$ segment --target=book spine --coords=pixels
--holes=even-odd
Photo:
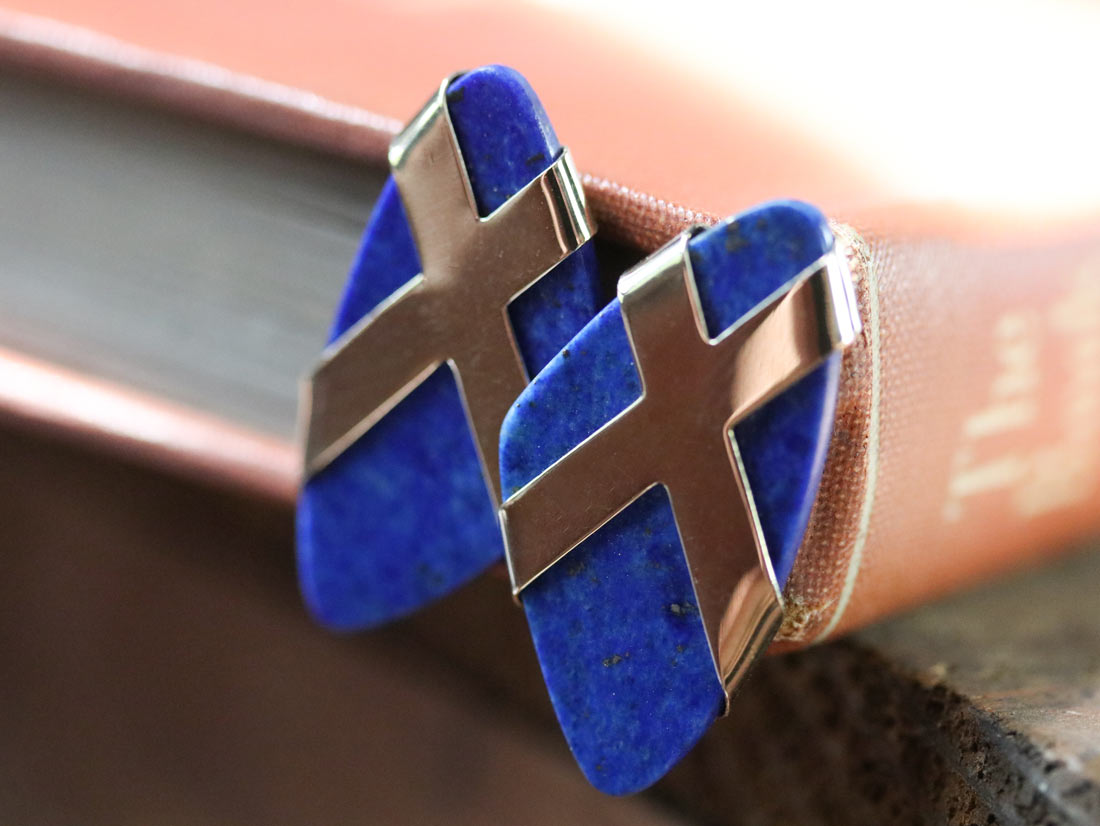
[[[835,431],[818,500],[802,550],[786,590],[787,618],[779,640],[799,644],[825,639],[1003,571],[1051,555],[1100,530],[1100,232],[1030,244],[986,237],[939,221],[929,211],[834,227],[853,269],[864,326],[861,340],[846,356]]]
[[[838,634],[1018,565],[1039,560],[1100,529],[1100,229],[1045,241],[1021,241],[1008,231],[971,233],[932,209],[900,215],[891,211],[833,226],[855,274],[864,328],[861,341],[846,354],[835,431],[817,505],[785,594],[787,618],[780,645],[800,645]],[[120,42],[89,31],[25,14],[0,11],[0,64],[30,70],[317,149],[380,164],[397,123],[377,114],[319,99],[314,95]],[[649,252],[694,222],[712,223],[720,216],[676,204],[603,178],[585,175],[585,190],[603,236]],[[290,464],[281,461],[269,486],[289,499],[297,483]],[[0,386],[0,412],[22,403]],[[53,399],[34,414],[47,419],[62,402]],[[188,449],[173,436],[159,453]],[[232,470],[252,479],[247,462]]]

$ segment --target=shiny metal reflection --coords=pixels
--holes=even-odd
[[[807,268],[734,326],[713,340],[706,334],[687,245],[699,228],[684,233],[621,278],[618,289],[625,324],[643,387],[643,396],[502,504],[500,515],[515,595],[654,485],[663,484],[668,491],[716,669],[728,696],[777,630],[782,616],[782,602],[733,434],[736,423],[856,338],[860,325],[847,268],[839,256],[831,252]]]
[[[549,168],[489,216],[479,217],[446,103],[446,89],[457,76],[444,80],[434,97],[392,143],[388,157],[421,260],[422,271],[328,347],[302,389],[300,410],[305,479],[319,472],[371,428],[444,362],[454,371],[487,483],[495,502],[501,501],[497,446],[503,417],[528,380],[507,315],[508,303],[592,237],[594,226],[588,215],[579,176],[566,149]]]

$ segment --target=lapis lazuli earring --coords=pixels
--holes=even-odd
[[[408,613],[457,587],[503,557],[496,511],[500,501],[498,438],[504,414],[528,381],[597,310],[597,264],[589,240],[593,232],[578,175],[526,80],[510,69],[491,65],[448,80],[390,147],[392,175],[382,191],[337,312],[330,343],[303,391],[304,482],[297,513],[298,562],[303,594],[317,620],[334,630],[369,627]]]
[[[598,314],[531,383],[508,413],[501,439],[501,473],[506,497],[501,514],[513,587],[524,608],[553,705],[574,755],[592,784],[612,794],[636,791],[658,780],[726,709],[730,694],[777,630],[783,613],[781,593],[809,520],[833,426],[841,352],[860,328],[850,276],[822,214],[805,204],[778,201],[711,228],[686,232],[619,279],[618,298]]]

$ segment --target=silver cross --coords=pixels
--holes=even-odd
[[[508,303],[592,237],[593,231],[578,173],[565,149],[550,167],[486,218],[478,215],[466,169],[446,105],[446,89],[454,78],[446,79],[432,99],[390,146],[389,159],[423,270],[328,347],[302,391],[301,415],[304,426],[304,473],[308,477],[318,473],[387,414],[444,362],[454,373],[475,440],[485,479],[495,503],[500,503],[498,440],[503,417],[528,380],[507,314]]]
[[[680,236],[620,279],[618,290],[624,322],[644,390],[638,399],[502,504],[500,512],[511,579],[515,595],[657,483],[666,486],[717,672],[729,696],[751,663],[774,635],[782,616],[782,603],[733,432],[736,423],[854,339],[861,327],[849,276],[841,257],[831,252],[810,266],[733,327],[712,340],[707,334],[688,254],[688,241],[698,228]]]

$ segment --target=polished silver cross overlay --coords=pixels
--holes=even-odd
[[[443,363],[453,370],[487,483],[495,503],[501,501],[497,442],[505,413],[529,380],[506,311],[511,301],[593,236],[579,177],[566,150],[542,173],[490,215],[480,218],[446,104],[445,91],[454,78],[447,79],[429,103],[391,145],[389,159],[423,270],[326,349],[302,391],[305,478],[318,473],[379,421]]]
[[[638,399],[502,504],[500,512],[513,588],[516,594],[648,490],[661,483],[666,487],[718,675],[728,694],[776,631],[782,615],[781,601],[732,429],[739,421],[856,338],[860,325],[849,274],[841,258],[832,251],[811,265],[734,326],[713,340],[706,332],[687,247],[695,230],[683,234],[621,278],[618,287],[622,315],[644,391]]]

